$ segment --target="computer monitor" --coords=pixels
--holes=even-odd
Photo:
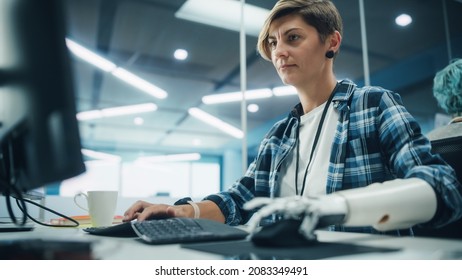
[[[75,176],[85,171],[81,150],[80,139],[76,117],[75,100],[69,54],[65,44],[65,29],[62,0],[0,0],[0,7],[0,193],[7,197],[17,195],[53,182],[58,182]]]

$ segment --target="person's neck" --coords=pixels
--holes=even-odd
[[[300,101],[302,105],[304,113],[305,114],[316,108],[326,102],[329,98],[335,88],[337,84],[335,77],[333,77],[322,83],[311,84],[298,88],[297,89]]]

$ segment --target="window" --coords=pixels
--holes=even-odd
[[[220,188],[220,167],[219,163],[209,162],[177,162],[153,164],[144,164],[133,162],[124,162],[121,164],[117,162],[99,161],[86,161],[87,172],[79,176],[63,181],[60,186],[60,195],[65,196],[72,196],[81,191],[96,190],[119,190],[122,197],[139,197],[168,196],[176,198],[188,196],[199,199],[209,194],[218,192]]]

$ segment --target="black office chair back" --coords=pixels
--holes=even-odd
[[[432,146],[432,152],[435,153],[440,154],[447,163],[452,166],[456,173],[457,178],[460,183],[462,183],[462,136],[448,138],[435,140],[431,140]],[[443,238],[453,238],[462,239],[462,219],[461,219],[441,228],[435,229],[423,229],[416,227],[414,229],[414,234],[417,236],[421,236]]]
[[[459,182],[462,182],[462,136],[457,136],[459,137],[454,137],[450,138],[434,140],[432,142],[432,152],[440,154],[447,163],[453,167],[456,173]]]

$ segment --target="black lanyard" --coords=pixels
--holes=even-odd
[[[300,195],[303,196],[305,188],[305,186],[308,170],[312,160],[319,138],[323,126],[324,120],[331,102],[333,98],[334,94],[337,89],[339,85],[338,82],[328,99],[323,110],[322,114],[316,133],[311,151],[310,157],[305,172],[303,181],[302,188]],[[298,190],[298,175],[299,165],[300,145],[299,124],[297,128],[297,138],[296,142],[297,148],[296,162],[295,181],[295,185],[296,195],[299,195]]]

